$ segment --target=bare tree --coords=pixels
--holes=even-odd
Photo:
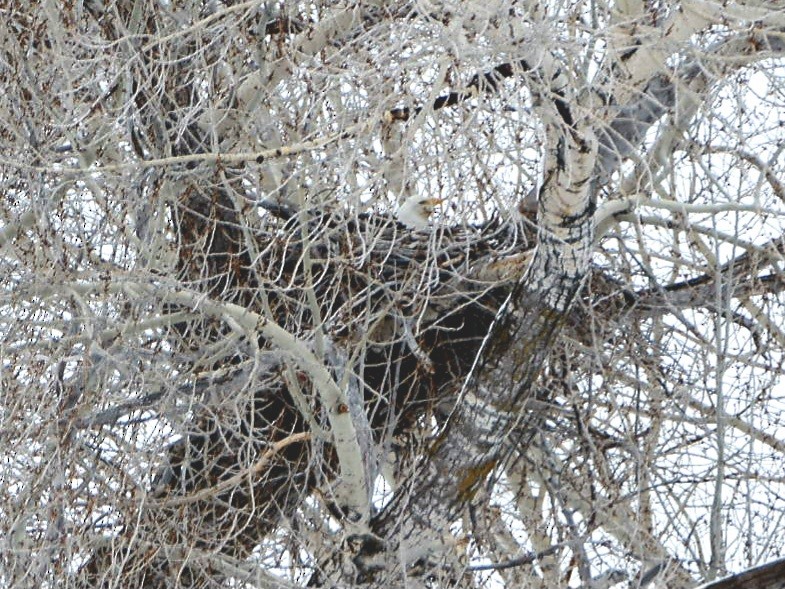
[[[654,1],[276,2],[44,0],[30,5],[0,4],[1,144],[0,448],[1,584],[11,587],[532,587],[693,587],[780,556],[785,505],[785,406],[782,401],[785,99],[785,11],[778,1]],[[715,585],[777,587],[777,563]],[[403,202],[421,217],[413,225],[395,213]]]

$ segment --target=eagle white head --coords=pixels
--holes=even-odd
[[[443,199],[427,198],[418,195],[414,195],[407,198],[400,206],[396,214],[397,220],[412,229],[427,229],[429,226],[429,219],[436,206],[442,203]]]

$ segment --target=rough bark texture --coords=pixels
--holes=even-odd
[[[732,575],[720,580],[701,585],[698,589],[780,589],[785,586],[785,561],[781,560],[776,561],[752,568],[748,570],[735,575]]]

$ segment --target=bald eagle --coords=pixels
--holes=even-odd
[[[430,219],[437,206],[444,202],[443,199],[412,195],[403,201],[395,213],[394,219],[401,225],[410,230],[427,230],[430,225]],[[286,221],[296,220],[297,216],[297,208],[289,203],[268,199],[259,201],[258,205],[277,218]],[[315,208],[309,211],[309,222],[319,219],[334,218],[340,217],[343,213],[337,210]],[[377,217],[369,213],[361,213],[354,218],[365,222],[372,221],[374,225],[385,224],[384,217]]]
[[[399,208],[396,214],[397,220],[410,229],[414,229],[418,230],[427,229],[429,225],[429,219],[436,206],[442,203],[443,199],[431,198],[424,198],[418,195],[413,195],[406,199]]]

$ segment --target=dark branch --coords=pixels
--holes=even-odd
[[[451,92],[436,98],[430,108],[435,111],[448,107],[455,106],[480,94],[489,93],[495,93],[498,89],[499,81],[530,70],[529,64],[523,59],[515,63],[504,63],[495,67],[489,72],[482,74],[475,74],[464,90]],[[406,121],[420,113],[424,107],[417,107],[413,109],[406,107],[391,109],[388,114],[389,118],[394,121]]]
[[[785,588],[785,559],[781,559],[776,561],[759,566],[717,581],[702,585],[697,589],[781,589]]]
[[[529,553],[513,559],[500,563],[495,563],[484,565],[476,565],[468,567],[469,571],[502,570],[531,564],[540,559],[556,553],[566,546],[572,545],[570,543],[559,543],[537,553]]]

